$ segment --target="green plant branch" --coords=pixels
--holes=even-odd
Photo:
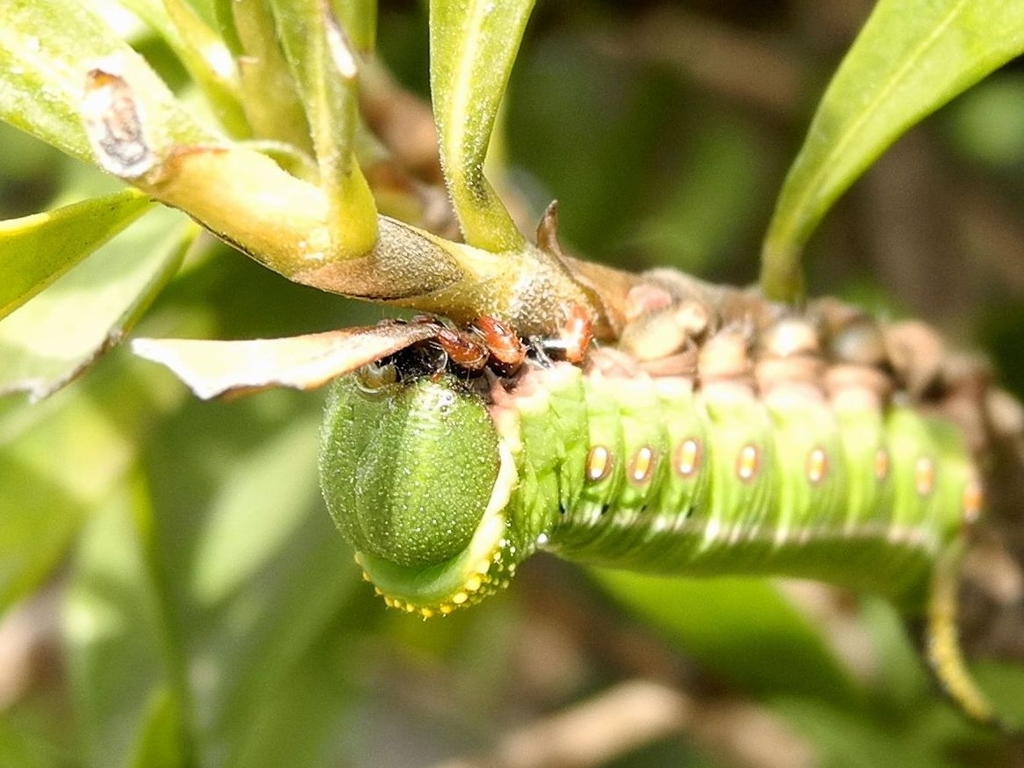
[[[439,134],[441,160],[452,201],[467,243],[495,252],[514,250],[522,246],[524,239],[498,196],[484,175],[484,165],[495,121],[534,0],[519,0],[497,3],[486,0],[434,0],[430,5],[431,87],[434,112]]]
[[[287,173],[268,157],[241,145],[224,142],[209,144],[149,143],[148,137],[162,134],[144,123],[148,105],[127,80],[112,72],[94,68],[90,74],[86,97],[94,162],[160,201],[183,211],[257,261],[296,282],[348,296],[444,314],[461,323],[485,313],[510,322],[524,334],[556,334],[564,322],[567,308],[578,303],[592,315],[600,332],[607,328],[602,309],[592,294],[579,285],[558,256],[524,242],[520,248],[499,253],[449,241],[387,217],[374,217],[378,236],[361,254],[338,253],[332,233],[332,206],[324,190]]]
[[[358,57],[340,23],[324,0],[273,0],[271,4],[284,51],[300,94],[311,131],[320,172],[319,183],[327,198],[333,258],[356,258],[371,248],[376,239],[376,206],[370,189],[355,157],[353,143],[358,117]]]
[[[145,176],[131,180],[133,184],[162,202],[186,211],[212,232],[270,268],[297,282],[347,296],[443,314],[463,323],[485,313],[511,322],[524,333],[554,333],[564,321],[564,307],[577,302],[600,319],[601,311],[556,258],[528,243],[518,250],[498,254],[447,240],[384,216],[377,217],[378,237],[369,251],[355,258],[334,259],[329,228],[329,206],[323,191],[284,172],[269,158],[242,146],[178,148]]]
[[[9,46],[0,53],[0,79],[2,116],[67,152],[103,168],[157,200],[186,213],[260,263],[294,281],[339,294],[446,315],[464,323],[484,313],[511,323],[523,334],[557,335],[572,305],[581,305],[594,320],[597,334],[608,338],[621,323],[606,316],[615,302],[604,300],[598,287],[578,279],[580,270],[554,250],[530,245],[513,226],[485,246],[452,242],[398,221],[374,214],[370,205],[362,205],[351,222],[345,204],[330,190],[291,175],[266,155],[223,138],[199,125],[140,57],[83,8],[68,0],[40,0],[39,4],[20,2],[12,19],[13,36],[0,29],[0,40]],[[335,116],[340,105],[318,90],[325,81],[324,54],[303,50],[293,66],[310,115]],[[28,31],[46,26],[60,10],[68,10],[80,23],[79,35],[56,35],[33,44]],[[334,134],[326,137],[329,170],[352,161],[341,140]],[[487,119],[464,134],[479,148],[463,156],[484,155],[487,139],[479,126],[492,124],[486,106],[476,115]],[[522,12],[514,44],[505,47],[509,67],[526,17]],[[496,110],[507,71],[506,66],[490,96]],[[339,243],[339,234],[351,226],[352,240]],[[47,101],[33,98],[42,90],[54,97]]]

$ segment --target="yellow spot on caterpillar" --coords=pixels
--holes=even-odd
[[[739,479],[745,482],[750,481],[755,478],[759,471],[760,467],[760,452],[757,446],[752,444],[747,444],[741,449],[737,459],[736,472]]]
[[[875,454],[874,461],[874,476],[878,482],[884,482],[888,477],[890,469],[890,457],[888,451],[884,448],[878,448]]]
[[[362,557],[360,553],[356,552],[353,557],[355,563],[361,567],[364,565]]]
[[[654,459],[654,452],[649,446],[643,446],[634,454],[630,462],[629,469],[629,479],[636,484],[644,484],[649,481],[653,473]]]
[[[816,485],[824,479],[828,472],[828,457],[826,451],[820,447],[816,447],[810,451],[808,456],[806,470],[808,480],[812,485]]]
[[[586,461],[586,471],[587,479],[592,482],[597,482],[607,477],[611,471],[612,465],[612,457],[608,449],[605,446],[597,445],[590,448]]]
[[[676,451],[674,459],[674,467],[677,474],[684,478],[688,478],[694,475],[699,469],[701,456],[700,455],[700,442],[692,437],[681,442]]]
[[[363,570],[362,575],[362,577],[363,581],[370,582],[371,578],[367,572]]]
[[[935,463],[930,457],[922,456],[917,459],[914,470],[915,488],[919,496],[925,497],[931,494],[934,489],[936,477],[935,472]]]
[[[508,578],[497,578],[503,574],[514,574],[516,564],[510,560],[515,557],[515,546],[503,537],[492,550],[479,558],[463,575],[464,580],[456,592],[443,598],[444,602],[410,600],[383,592],[377,586],[374,591],[382,596],[387,606],[427,619],[449,615],[460,608],[473,605],[494,592],[500,587],[508,585]],[[507,548],[509,563],[502,564],[503,554],[502,548]]]
[[[984,504],[984,492],[980,482],[976,479],[971,479],[966,485],[963,491],[962,497],[963,517],[965,523],[972,524],[976,522],[980,517]]]

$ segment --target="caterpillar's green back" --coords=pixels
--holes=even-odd
[[[967,525],[981,513],[982,496],[975,458],[944,405],[957,391],[951,370],[940,365],[925,380],[893,350],[909,341],[904,328],[880,326],[846,307],[827,302],[798,315],[740,292],[677,283],[660,273],[652,276],[644,300],[651,305],[623,333],[619,345],[594,348],[578,364],[560,360],[535,338],[527,361],[512,375],[488,368],[474,373],[447,364],[432,372],[416,346],[335,384],[322,433],[321,475],[330,512],[357,550],[357,561],[389,604],[426,617],[453,612],[505,586],[523,561],[540,549],[583,563],[678,575],[760,574],[807,577],[885,594],[908,610],[944,614],[936,600],[949,601],[952,593],[934,581],[958,559]],[[966,710],[981,720],[992,715],[964,673],[957,643],[935,643],[932,664]],[[931,628],[936,636],[947,633],[948,616]],[[679,338],[673,347],[663,342],[672,331]]]

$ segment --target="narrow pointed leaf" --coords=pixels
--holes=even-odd
[[[66,206],[55,210],[18,219],[0,222],[0,319],[9,314],[89,255],[152,206],[145,196],[134,190],[126,190],[119,193]]]
[[[484,163],[496,118],[534,0],[511,0],[497,4],[491,0],[434,0],[430,5],[431,85],[434,112],[439,132],[441,156],[449,191],[467,243],[495,252],[519,249],[525,240],[484,174]]]
[[[353,143],[358,115],[358,55],[346,31],[323,0],[275,0],[272,5],[283,47],[304,104],[320,172],[320,184],[326,194],[329,207],[329,226],[334,253],[341,258],[356,258],[370,250],[377,238],[376,206],[372,194],[355,158]]]
[[[225,767],[274,765],[257,749],[269,733],[280,732],[279,723],[270,723],[304,659],[319,657],[324,639],[336,640],[350,595],[361,593],[349,550],[324,512],[318,485],[315,435],[320,418],[320,398],[298,397],[280,391],[258,399],[227,404],[190,401],[170,421],[146,458],[157,507],[157,551],[176,601],[176,629],[193,671],[213,665],[214,674],[196,683],[196,730],[203,757]],[[306,765],[298,752],[286,755],[283,765]],[[296,726],[303,737],[316,741],[307,721]],[[336,718],[329,732],[336,738],[347,726]],[[274,403],[275,418],[267,420],[267,403]]]
[[[294,79],[280,46],[273,16],[262,0],[225,0],[216,4],[215,9],[223,27],[230,31],[232,43],[237,49],[244,108],[255,137],[286,143],[307,157],[312,165],[313,152],[309,127]]]
[[[316,388],[337,377],[436,335],[436,329],[428,325],[385,324],[376,326],[340,330],[288,338],[233,341],[140,338],[133,341],[132,349],[135,354],[168,367],[201,398],[208,399],[233,391],[252,391],[275,387],[306,389]]]
[[[70,381],[122,338],[155,296],[177,270],[184,252],[199,232],[198,227],[182,218],[179,212],[158,209],[127,233],[104,246],[41,293],[0,322],[0,394],[26,390],[34,400],[45,397]]]
[[[829,207],[893,141],[909,127],[1024,50],[1024,5],[1016,0],[880,0],[834,78],[819,107],[800,152],[784,184],[763,247],[761,285],[770,298],[793,300],[801,290],[799,259],[801,249]]]
[[[234,60],[225,44],[185,0],[123,0],[123,4],[156,30],[177,55],[195,82],[204,93],[223,127],[236,138],[249,138],[250,132],[240,101],[240,85]]]
[[[131,762],[132,768],[179,768],[188,762],[186,755],[188,751],[186,733],[183,722],[180,701],[174,694],[165,688],[158,687],[150,694],[145,713],[145,719],[135,744]]]

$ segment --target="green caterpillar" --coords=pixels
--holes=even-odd
[[[891,389],[898,378],[887,360],[864,360],[863,318],[845,319],[829,338],[828,355],[817,344],[834,310],[809,319],[792,317],[762,302],[756,306],[771,318],[752,319],[751,310],[730,308],[738,293],[713,300],[714,321],[700,320],[695,329],[679,296],[623,332],[619,348],[593,348],[582,365],[553,359],[535,342],[530,357],[514,375],[459,369],[427,340],[335,383],[330,395],[321,436],[321,478],[328,509],[357,552],[357,561],[389,605],[429,618],[474,604],[508,584],[520,563],[540,549],[582,563],[678,575],[763,574],[807,577],[884,594],[910,610],[926,605],[929,613],[929,660],[948,692],[972,717],[987,721],[993,715],[962,667],[951,608],[964,528],[981,513],[982,493],[974,460],[954,423]],[[669,315],[673,326],[687,329],[669,354],[656,345]]]

